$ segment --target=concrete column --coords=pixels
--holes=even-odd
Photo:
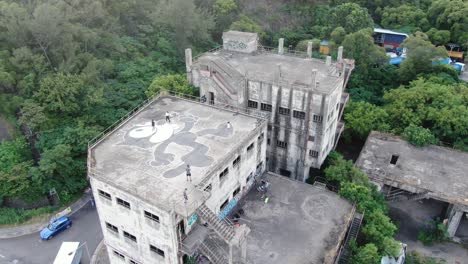
[[[185,48],[185,55],[186,69],[187,79],[189,83],[192,83],[191,73],[192,61],[192,52],[191,48],[187,48],[186,50]]]
[[[282,55],[284,52],[284,38],[280,38],[278,44],[278,54]]]
[[[448,219],[447,232],[448,230],[449,237],[454,237],[458,228],[459,225],[464,212],[457,207],[458,206],[453,206],[449,213]]]
[[[247,238],[246,236],[241,246],[241,256],[243,263],[246,263],[247,261]]]
[[[231,244],[229,244],[229,264],[233,264],[233,245]]]
[[[277,75],[278,83],[282,78],[282,73],[281,64],[277,64]]]
[[[313,45],[312,41],[310,41],[308,42],[307,51],[307,55],[310,59],[312,56],[312,47],[313,49],[312,45]]]
[[[312,76],[311,80],[312,78],[311,82],[312,80],[311,86],[315,88],[317,87],[315,87],[317,83],[316,84],[317,80],[317,69],[312,69],[312,74],[311,78]]]
[[[343,46],[341,46],[338,48],[337,61],[340,62],[343,60]]]
[[[331,56],[327,56],[326,59],[326,66],[330,66],[332,61],[332,57]]]

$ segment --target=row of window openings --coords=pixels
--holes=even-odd
[[[282,148],[287,148],[288,144],[288,143],[283,141],[277,140],[277,147]],[[317,151],[313,150],[309,150],[309,155],[312,157],[317,158],[319,153]],[[310,141],[312,141],[316,138],[312,137],[313,140]],[[309,136],[309,140],[311,139]]]
[[[165,257],[165,255],[164,251],[152,245],[150,245],[150,251],[154,252],[163,257]],[[125,231],[123,231],[123,234],[125,238],[130,240],[135,243],[137,243],[137,238],[133,235]],[[107,222],[106,223],[106,228],[110,231],[115,233],[118,234],[118,227],[115,226]],[[123,256],[123,255],[119,253],[119,254]],[[114,253],[116,252],[115,250]]]
[[[302,111],[293,110],[293,117],[296,118],[301,119],[305,119],[306,113]],[[260,110],[265,111],[272,112],[272,105],[270,104],[261,103],[261,105]],[[278,110],[279,114],[284,115],[290,115],[290,109],[281,107],[279,107]],[[313,122],[320,123],[324,122],[323,121],[323,116],[319,115],[313,115]],[[250,100],[248,100],[248,107],[251,108],[258,108],[258,102]]]
[[[149,219],[158,223],[160,222],[160,220],[158,216],[152,213],[145,210],[144,211],[144,216]],[[117,197],[116,200],[117,200],[117,204],[124,207],[124,208],[131,209],[131,207],[130,203],[122,199]],[[102,197],[108,200],[112,201],[112,196],[108,193],[102,190],[98,190],[98,194]]]

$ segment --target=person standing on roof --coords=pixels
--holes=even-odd
[[[188,200],[187,188],[185,188],[183,193],[184,203],[187,204]]]
[[[153,131],[155,128],[155,123],[154,119],[151,120],[152,127]]]
[[[191,169],[189,164],[187,164],[186,171],[186,178],[187,176],[186,180],[191,182],[192,181],[191,176]]]
[[[169,112],[167,111],[166,110],[165,116],[166,122],[167,122],[171,123],[170,116]]]

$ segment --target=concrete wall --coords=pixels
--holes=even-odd
[[[131,259],[139,263],[177,263],[177,254],[175,229],[175,225],[169,213],[152,206],[129,194],[102,182],[92,177],[90,180],[94,195],[105,243],[108,247],[108,252],[111,263],[125,263],[112,252],[116,250],[125,256],[127,261]],[[159,217],[160,223],[150,220],[144,216],[144,210],[151,212]],[[164,258],[150,251],[150,244],[164,251],[165,256]],[[117,204],[116,197],[118,197],[130,203],[131,208],[129,209]],[[107,229],[105,221],[119,228],[118,234]],[[123,230],[137,237],[136,243],[124,237]],[[98,190],[102,190],[110,194],[112,199],[111,201],[99,195]]]

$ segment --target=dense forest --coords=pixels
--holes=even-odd
[[[458,74],[452,67],[433,64],[434,59],[448,57],[443,44],[456,43],[468,49],[468,2],[461,0],[390,0],[386,1],[362,0],[296,0],[292,1],[270,0],[122,0],[118,1],[98,0],[0,0],[0,117],[14,127],[13,138],[0,144],[0,201],[13,198],[31,202],[46,195],[52,189],[57,190],[62,203],[70,202],[88,185],[86,179],[86,158],[87,142],[105,128],[117,120],[161,87],[194,92],[185,80],[183,50],[190,46],[196,55],[219,45],[222,32],[231,29],[258,33],[264,46],[275,46],[279,37],[285,37],[286,45],[301,50],[305,49],[307,41],[313,40],[315,52],[321,40],[329,40],[333,57],[339,45],[344,46],[345,57],[355,59],[356,66],[347,88],[352,97],[345,116],[347,125],[345,140],[364,139],[371,130],[387,131],[402,135],[415,145],[440,144],[468,151],[468,84],[458,79]],[[367,257],[369,261],[355,263],[373,263],[377,256],[391,253],[389,240],[396,228],[383,216],[386,212],[378,195],[370,189],[367,195],[375,204],[362,204],[363,209],[373,206],[383,209],[375,214],[376,226],[368,226],[369,237],[363,244],[360,259]],[[373,44],[372,29],[375,25],[412,34],[402,45],[408,49],[407,58],[399,68],[388,64],[384,49]],[[362,177],[339,157],[334,157],[331,163],[340,164],[348,170],[347,190],[359,188],[350,178],[362,183]],[[2,208],[15,216],[6,222],[19,220],[22,212]]]

